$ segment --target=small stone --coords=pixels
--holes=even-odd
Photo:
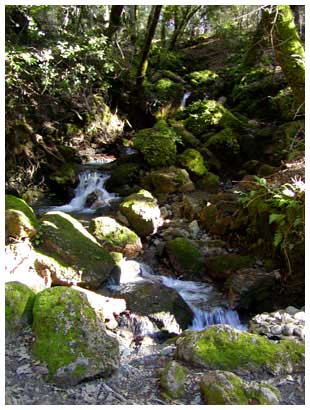
[[[194,221],[191,222],[188,227],[193,237],[196,237],[198,234],[200,230],[198,223],[195,219]]]
[[[292,336],[294,331],[294,327],[291,325],[287,325],[283,326],[283,334],[286,336]]]
[[[270,330],[270,332],[274,335],[280,335],[282,332],[282,326],[276,325],[274,326],[272,326]]]
[[[300,311],[296,313],[295,312],[294,318],[299,321],[304,322],[305,322],[305,312]]]
[[[296,308],[292,306],[288,306],[285,310],[286,310],[286,312],[292,316],[293,316],[298,312],[300,311]]]

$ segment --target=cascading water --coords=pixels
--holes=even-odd
[[[223,295],[219,294],[211,285],[204,283],[189,281],[185,281],[171,278],[155,274],[148,265],[129,260],[123,260],[120,266],[121,271],[120,276],[119,283],[122,284],[135,282],[143,280],[163,284],[164,286],[172,288],[178,292],[183,299],[190,307],[194,314],[194,318],[189,330],[202,330],[213,324],[228,324],[235,328],[242,330],[246,330],[246,325],[242,324],[240,320],[237,312],[229,308],[218,305],[220,299],[223,299]]]
[[[191,92],[187,91],[189,92],[185,92],[182,99],[181,104],[181,108],[185,108],[187,99],[188,99],[191,94]]]
[[[96,208],[107,205],[114,199],[117,198],[117,194],[109,193],[105,188],[105,183],[110,176],[108,173],[101,172],[99,171],[87,170],[79,173],[79,183],[75,191],[75,195],[69,204],[64,205],[55,207],[54,206],[53,210],[68,212],[86,212],[90,213],[95,212]],[[96,199],[94,203],[89,207],[86,206],[87,199],[91,193],[95,193]]]

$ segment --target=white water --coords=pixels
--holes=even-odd
[[[191,92],[185,92],[185,94],[183,96],[181,103],[181,108],[185,108],[187,99],[188,99],[191,94]]]
[[[94,212],[99,207],[103,206],[108,205],[110,201],[117,197],[117,195],[112,193],[107,192],[105,188],[105,183],[110,176],[108,173],[104,173],[99,171],[92,171],[88,170],[80,173],[79,176],[79,183],[75,191],[75,195],[69,204],[53,207],[53,210],[68,212],[79,212],[90,213]],[[90,208],[86,206],[87,197],[92,193],[96,193],[97,198]]]
[[[189,281],[185,281],[154,274],[151,268],[145,264],[130,260],[123,260],[120,266],[121,269],[120,284],[130,283],[144,280],[162,284],[167,287],[175,289],[192,310],[194,315],[194,319],[189,329],[194,330],[202,330],[213,324],[228,324],[237,329],[245,330],[246,326],[241,323],[237,312],[231,309],[217,305],[212,306],[212,299],[216,296],[217,300],[224,297],[218,293],[211,285],[204,283]]]

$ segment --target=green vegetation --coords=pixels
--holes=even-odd
[[[200,152],[194,149],[188,148],[190,149],[186,149],[179,157],[179,160],[182,166],[188,170],[190,172],[196,175],[200,176],[204,175],[207,171],[207,169],[204,162],[204,159]]]

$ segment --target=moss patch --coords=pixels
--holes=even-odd
[[[207,258],[206,263],[206,267],[207,273],[211,276],[216,279],[224,279],[228,277],[232,273],[240,269],[251,266],[253,262],[253,257],[248,256],[234,255],[221,255],[219,256],[211,256]]]
[[[160,383],[162,388],[162,392],[165,397],[169,399],[173,399],[182,397],[185,392],[184,384],[188,373],[182,365],[175,361],[170,361],[165,367],[161,375],[160,379]]]
[[[180,155],[179,156],[179,160],[182,166],[183,166],[190,172],[196,175],[200,176],[204,175],[207,171],[207,169],[204,163],[204,159],[200,152],[194,149],[190,148],[188,148]]]

